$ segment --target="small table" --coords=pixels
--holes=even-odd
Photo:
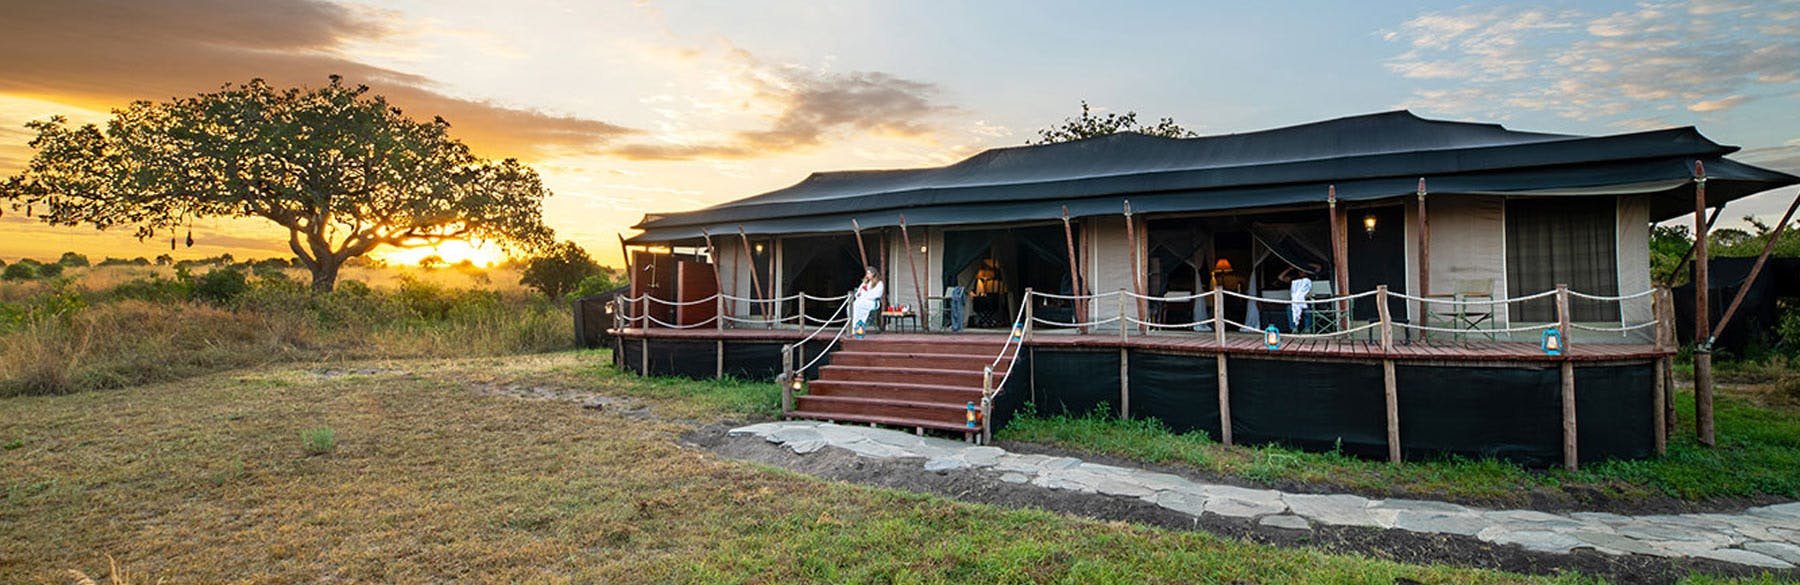
[[[892,311],[884,310],[879,313],[881,322],[881,330],[886,331],[888,327],[893,326],[897,328],[910,324],[911,329],[916,332],[920,330],[920,322],[917,313],[910,309],[903,311]]]

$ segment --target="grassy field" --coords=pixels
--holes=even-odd
[[[1332,453],[1311,453],[1274,446],[1223,446],[1202,433],[1173,434],[1155,420],[1118,421],[1099,417],[1020,416],[999,432],[997,439],[1045,444],[1154,463],[1173,463],[1267,483],[1289,480],[1375,493],[1398,493],[1426,497],[1453,496],[1472,501],[1516,505],[1528,504],[1532,491],[1547,489],[1603,494],[1607,498],[1629,500],[1661,495],[1692,501],[1729,497],[1770,495],[1793,499],[1800,495],[1800,409],[1767,395],[1763,386],[1725,389],[1715,403],[1719,448],[1700,446],[1686,425],[1671,437],[1668,456],[1642,461],[1618,461],[1587,465],[1575,473],[1557,469],[1532,470],[1498,460],[1455,458],[1408,462],[1399,466]],[[1680,421],[1693,422],[1691,395],[1682,394],[1677,401]]]
[[[227,369],[290,361],[500,355],[568,349],[573,345],[572,319],[568,305],[519,288],[517,272],[348,268],[336,291],[318,296],[307,292],[303,275],[293,270],[211,279],[222,268],[199,268],[184,277],[168,267],[111,266],[66,269],[61,277],[26,281],[0,281],[0,367],[0,396],[59,394],[174,380]]]
[[[523,357],[381,361],[344,365],[276,365],[127,390],[0,399],[0,582],[63,583],[70,568],[102,576],[110,555],[142,582],[446,581],[505,582],[1044,582],[1393,583],[1399,576],[1427,583],[1588,582],[1578,577],[1535,578],[1278,549],[1210,536],[954,502],[930,496],[838,484],[726,460],[676,444],[683,427],[663,420],[674,416],[712,420],[768,409],[768,385],[638,381],[604,369],[605,353],[558,353]],[[488,396],[479,390],[506,385],[598,390],[649,405],[657,418],[641,419],[578,408],[575,404]]]

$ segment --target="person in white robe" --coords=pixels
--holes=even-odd
[[[885,290],[884,284],[877,270],[873,267],[868,267],[863,280],[857,289],[853,303],[851,317],[853,322],[860,326],[865,325],[871,317],[871,313],[878,309],[881,305]]]

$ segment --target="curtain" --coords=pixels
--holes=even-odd
[[[1329,226],[1324,220],[1288,223],[1254,222],[1249,225],[1254,238],[1265,247],[1276,257],[1291,266],[1306,269],[1317,268],[1314,272],[1318,275],[1333,274],[1330,249]]]
[[[1613,197],[1584,197],[1580,198],[1541,198],[1508,200],[1506,210],[1507,293],[1510,299],[1554,289],[1559,284],[1566,284],[1571,290],[1594,295],[1617,295],[1616,203]],[[1580,322],[1611,322],[1619,319],[1618,303],[1570,299],[1570,320]],[[1529,322],[1549,322],[1557,319],[1554,297],[1512,305],[1514,320]]]
[[[967,268],[981,259],[987,257],[994,241],[1000,232],[993,230],[960,230],[944,232],[943,281],[946,287],[957,285],[957,277]]]

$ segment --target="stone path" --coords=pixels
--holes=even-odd
[[[1763,568],[1790,569],[1800,564],[1800,502],[1754,508],[1741,513],[1627,516],[1604,513],[1554,514],[1528,510],[1488,510],[1441,502],[1334,495],[1299,494],[1196,482],[1176,475],[1088,462],[1075,458],[1012,453],[1000,448],[919,436],[892,430],[809,421],[785,421],[752,425],[731,430],[731,436],[756,436],[804,455],[829,447],[843,448],[863,457],[886,459],[922,459],[924,471],[967,469],[997,473],[1002,482],[1138,499],[1197,517],[1206,513],[1252,520],[1263,526],[1308,531],[1314,525],[1357,526],[1424,533],[1463,535],[1498,544],[1516,544],[1530,551],[1566,553],[1582,547],[1613,555],[1639,554],[1673,558],[1698,557]]]

